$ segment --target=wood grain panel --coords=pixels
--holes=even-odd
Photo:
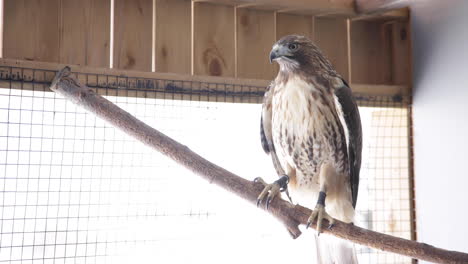
[[[410,35],[408,32],[408,22],[404,20],[396,20],[394,21],[354,21],[351,26],[351,40],[352,76],[353,82],[373,84],[393,84],[402,85],[411,83],[411,70]]]
[[[155,33],[155,57],[156,55],[155,71],[162,72],[185,73],[190,73],[191,69],[191,4],[190,0],[156,0],[155,5],[156,10]]]
[[[39,61],[54,62],[59,62],[59,0],[38,0],[34,1],[26,0],[4,0],[4,19],[3,56],[6,58],[14,58]]]
[[[221,3],[231,5],[236,5],[240,7],[244,7],[267,10],[286,10],[289,12],[313,14],[325,14],[329,15],[334,14],[338,16],[349,16],[355,14],[354,5],[354,0],[192,0],[195,2],[202,2]],[[401,0],[404,1],[408,0]]]
[[[275,31],[275,16],[274,12],[268,11],[253,10],[241,8],[237,10],[237,77],[245,78],[268,79],[272,79],[276,74],[276,69],[274,65],[269,63],[269,55],[272,45],[276,42]]]
[[[114,68],[138,70],[147,71],[151,71],[152,63],[152,19],[153,11],[152,0],[115,0],[114,25],[114,49],[113,56]]]
[[[298,35],[306,36],[312,40],[314,37],[314,20],[312,16],[304,15],[297,15],[282,13],[277,13],[277,27],[276,34],[277,40],[284,36],[293,34]]]
[[[62,28],[60,39],[60,62],[65,63],[103,67],[109,67],[110,41],[110,1],[96,0],[83,0],[79,1],[73,0],[62,0]]]
[[[411,55],[410,36],[408,28],[408,21],[397,21],[391,25],[392,27],[392,74],[393,72],[392,81],[393,84],[411,84]]]
[[[358,13],[371,13],[382,12],[394,9],[402,8],[406,7],[410,5],[410,1],[406,0],[355,0],[355,6]]]
[[[380,84],[392,84],[391,59],[391,48],[390,44],[391,40],[391,31],[381,23],[369,21],[356,21],[351,23],[351,63],[352,81],[355,83]]]
[[[234,77],[235,73],[234,16],[234,7],[231,6],[217,5],[205,3],[194,3],[193,17],[194,23],[194,40],[193,55],[194,59],[193,64],[193,73],[197,75],[224,76]]]
[[[330,61],[337,71],[345,80],[349,81],[348,53],[347,26],[347,20],[342,18],[320,18],[316,17],[314,25],[315,29],[315,42],[316,44]]]

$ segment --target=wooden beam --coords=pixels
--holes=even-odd
[[[351,86],[353,93],[357,93],[363,95],[380,96],[378,95],[400,96],[409,96],[410,94],[410,90],[408,85],[388,85],[368,84],[352,83]]]
[[[101,68],[76,65],[32,61],[9,59],[0,59],[0,68],[3,67],[24,68],[40,70],[56,71],[66,66],[70,66],[73,72],[78,73],[101,75],[112,75],[124,77],[149,78],[182,81],[207,82],[229,84],[266,87],[270,82],[269,80],[249,79],[245,79],[227,77],[207,76],[182,74],[168,73],[152,72],[129,70],[119,69]]]
[[[396,9],[384,12],[367,14],[361,14],[356,17],[351,18],[354,21],[360,20],[375,21],[383,21],[381,20],[390,21],[397,21],[395,20],[401,21],[405,21],[409,20],[410,12],[409,8],[399,8],[401,9]]]
[[[280,6],[270,5],[266,5],[262,3],[247,3],[243,4],[239,4],[235,7],[240,8],[247,8],[255,10],[274,11],[276,11],[282,9],[282,7]]]
[[[366,14],[384,12],[396,9],[407,7],[409,6],[410,2],[409,0],[355,0],[356,6],[356,10],[358,14]]]
[[[177,82],[181,83],[185,82],[200,85],[200,83],[213,84],[210,88],[213,93],[217,90],[224,92],[226,87],[233,87],[234,90],[243,87],[247,87],[246,91],[253,87],[258,89],[258,91],[263,91],[270,84],[271,80],[252,79],[193,75],[137,71],[116,69],[90,67],[88,66],[71,65],[72,71],[79,74],[93,76],[97,83],[100,79],[108,81],[108,76],[114,76],[111,78],[132,79],[144,79],[150,81],[157,80]],[[0,59],[0,86],[9,87],[10,81],[16,82],[29,83],[38,82],[49,83],[52,79],[56,71],[66,66],[65,64],[6,59]],[[360,84],[352,83],[351,87],[354,93],[362,95],[405,96],[410,94],[410,87],[406,85],[384,85]],[[195,85],[187,89],[198,89]],[[259,94],[260,98],[263,95]],[[260,100],[255,102],[262,102]],[[138,87],[133,88],[138,89]]]
[[[286,0],[288,1],[282,0],[191,0],[197,2],[207,2],[221,4],[226,4],[235,5],[241,7],[247,7],[255,9],[272,10],[286,9],[295,10],[306,10],[310,14],[317,14],[322,13],[331,14],[354,15],[355,13],[353,0],[337,0],[333,1],[327,0]]]
[[[190,0],[194,3],[208,3],[224,5],[234,6],[242,4],[245,4],[245,0]]]

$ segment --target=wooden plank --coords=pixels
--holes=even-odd
[[[314,39],[314,20],[312,16],[304,15],[297,15],[282,13],[278,13],[277,16],[276,38],[279,39],[284,36],[293,34],[306,36],[312,40]]]
[[[177,81],[193,83],[202,83],[225,84],[234,88],[232,89],[242,91],[242,87],[246,91],[251,90],[247,87],[258,87],[262,90],[269,85],[271,80],[245,79],[226,77],[204,76],[181,74],[163,73],[113,69],[74,65],[70,65],[73,72],[84,74],[98,75],[97,78],[106,82],[114,82],[113,79],[141,78],[153,81]],[[5,80],[7,85],[9,80],[23,81],[27,82],[38,81],[51,81],[57,71],[68,65],[64,64],[7,59],[0,59],[0,80]],[[406,95],[410,95],[410,87],[407,85],[381,85],[363,84],[351,83],[352,92],[362,95],[380,95],[385,96]],[[43,70],[48,71],[46,75],[38,74],[37,70]],[[26,68],[29,70],[24,70],[21,75],[20,68]],[[216,86],[224,91],[225,87],[221,86]]]
[[[185,73],[190,73],[191,69],[191,2],[188,0],[156,0],[155,5],[155,71],[162,72]]]
[[[410,51],[411,47],[410,42],[409,25],[407,21],[402,20],[388,21],[353,21],[351,25],[351,36],[352,82],[375,84],[396,84],[398,85],[411,83],[411,60]]]
[[[206,82],[218,84],[224,84],[242,86],[253,86],[266,88],[270,82],[269,80],[248,79],[247,78],[243,79],[230,77],[208,76],[181,74],[169,73],[151,72],[130,70],[92,67],[90,66],[75,65],[56,63],[52,63],[31,61],[11,59],[0,59],[0,67],[12,68],[25,68],[46,70],[50,71],[51,79],[56,74],[53,72],[59,70],[66,66],[70,66],[73,72],[77,72],[85,74],[98,75],[111,75],[118,76],[122,78],[141,78],[178,81],[197,82]],[[15,79],[20,81],[21,75],[15,74],[14,80]],[[0,72],[6,74],[5,69],[2,69]],[[30,78],[26,78],[23,80],[33,80]],[[0,80],[2,77],[0,74]]]
[[[208,3],[220,5],[227,5],[234,6],[242,4],[245,4],[245,0],[192,0],[192,2],[197,3]]]
[[[193,10],[193,74],[200,75],[234,77],[235,73],[235,57],[234,24],[234,7],[230,6],[209,4],[207,3],[194,3]]]
[[[378,23],[371,21],[353,21],[351,24],[351,75],[352,81],[357,83],[376,84],[392,84],[391,57],[391,31],[389,31],[390,27],[386,26],[384,22]]]
[[[242,3],[235,6],[238,8],[247,8],[255,10],[273,11],[277,11],[282,9],[284,7],[281,5],[275,5],[269,4],[265,5],[264,3],[250,2],[248,3]]]
[[[315,35],[314,39],[315,43],[322,51],[328,59],[329,59],[336,70],[345,80],[349,81],[349,74],[348,55],[347,23],[347,19],[342,18],[338,18],[316,17],[314,24],[314,31]]]
[[[3,56],[6,58],[14,58],[40,61],[59,62],[59,0],[36,1],[20,0],[4,0],[4,17]]]
[[[113,66],[114,68],[138,70],[147,71],[151,71],[152,63],[152,19],[153,11],[152,6],[153,0],[115,0],[114,13],[114,39]]]
[[[1,20],[0,27],[0,58],[3,58],[4,46],[4,2],[2,1],[0,1],[0,22]]]
[[[275,12],[246,9],[237,9],[237,77],[245,78],[266,79],[273,79],[277,71],[274,65],[269,62],[269,55],[272,45],[276,42],[275,31]]]
[[[396,9],[379,13],[364,14],[360,14],[356,17],[352,19],[355,20],[372,20],[376,21],[381,20],[379,21],[386,20],[402,20],[407,21],[410,15],[410,11],[409,8],[399,8],[401,9]]]
[[[354,6],[354,0],[313,0],[315,1],[308,0],[267,0],[193,0],[196,2],[203,2],[218,3],[236,5],[242,7],[246,7],[267,10],[276,10],[280,9],[295,10],[302,10],[310,14],[326,14],[349,15],[355,15]]]
[[[110,1],[94,0],[84,0],[80,1],[72,0],[62,0],[62,27],[60,41],[60,63],[67,63],[103,67],[109,67],[110,41]]]
[[[410,54],[411,50],[410,39],[409,26],[408,22],[402,21],[396,21],[391,25],[392,29],[392,82],[394,84],[410,84],[412,75],[411,70],[411,56]]]
[[[352,89],[353,93],[358,93],[364,95],[377,95],[406,96],[411,95],[411,91],[409,86],[407,85],[383,85],[369,84],[351,83],[350,85]]]
[[[366,14],[372,13],[383,12],[396,9],[407,7],[411,4],[409,0],[356,0],[355,3],[357,12],[361,14],[368,13]]]

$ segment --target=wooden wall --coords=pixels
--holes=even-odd
[[[268,57],[272,44],[282,36],[289,34],[305,35],[314,40],[348,82],[367,84],[410,84],[410,45],[407,18],[403,15],[356,18],[349,0],[327,5],[327,1],[304,2],[299,0],[284,1],[268,0],[256,1],[232,0],[217,1],[163,0],[4,0],[4,17],[3,54],[4,58],[111,68],[126,70],[167,72],[174,73],[269,80],[276,75],[278,65],[269,63]],[[301,5],[307,6],[311,10],[300,9]]]

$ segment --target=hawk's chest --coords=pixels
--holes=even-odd
[[[309,122],[312,117],[314,108],[316,108],[316,102],[314,102],[312,94],[318,90],[312,85],[298,78],[293,78],[284,84],[276,87],[272,100],[273,118],[273,125],[282,126],[287,125],[297,133],[302,129],[306,128],[310,125]]]
[[[287,163],[291,166],[295,167],[313,176],[330,151],[329,145],[327,141],[327,136],[333,129],[333,124],[329,122],[333,119],[333,109],[331,109],[330,104],[325,101],[327,98],[323,95],[325,92],[309,83],[297,78],[293,78],[281,86],[276,86],[272,101],[272,132],[273,140],[283,166]]]

